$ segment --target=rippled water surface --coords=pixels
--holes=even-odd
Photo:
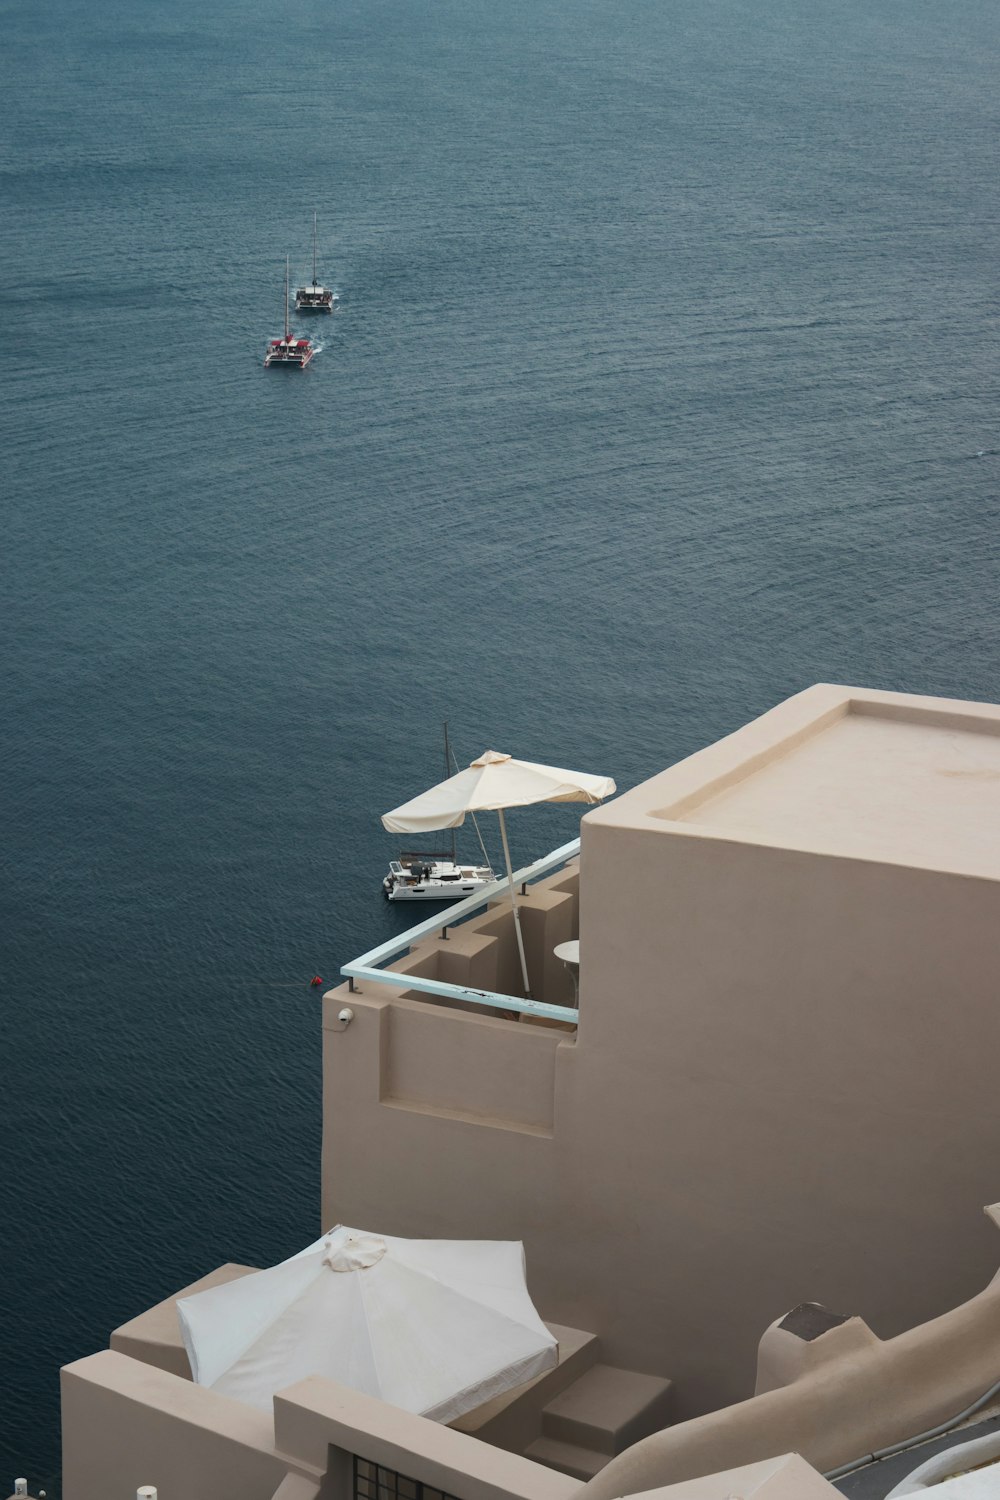
[[[113,1326],[226,1259],[265,1264],[299,1247],[318,1229],[319,1001],[307,984],[405,924],[377,895],[391,844],[376,816],[437,777],[443,717],[464,760],[488,746],[614,775],[625,787],[818,679],[998,699],[997,87],[1000,17],[993,0],[716,0],[289,0],[279,7],[250,0],[52,0],[43,8],[1,0],[2,432],[4,1103],[0,1478],[58,1483],[57,1367],[104,1345]],[[262,371],[263,341],[280,329],[283,256],[308,271],[312,211],[320,217],[320,269],[342,296],[306,373]],[[573,836],[572,811],[551,809],[512,818],[515,859],[526,859]]]

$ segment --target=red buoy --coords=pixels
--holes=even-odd
[[[314,975],[310,983],[312,987],[318,987],[323,984],[322,976]]]

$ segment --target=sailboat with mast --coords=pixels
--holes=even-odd
[[[478,836],[483,858],[482,864],[461,863],[457,859],[455,831],[451,830],[450,850],[403,851],[396,860],[391,860],[388,873],[381,884],[386,899],[392,902],[413,901],[457,901],[473,894],[494,882],[497,878],[489,862],[474,813],[472,818]],[[445,780],[452,775],[454,758],[449,742],[447,721],[444,723]]]
[[[289,299],[289,261],[286,255],[286,263],[284,285],[284,335],[279,339],[269,340],[264,360],[265,367],[284,367],[305,368],[314,356],[316,350],[310,339],[294,337],[290,332],[288,303]]]
[[[335,292],[320,283],[317,278],[317,217],[314,212],[313,255],[313,272],[311,285],[297,288],[295,295],[295,310],[302,312],[321,312],[332,313],[334,303],[337,299]]]

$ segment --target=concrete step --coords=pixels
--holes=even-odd
[[[589,1480],[609,1462],[610,1456],[542,1436],[530,1444],[524,1452],[525,1457],[581,1481]]]
[[[525,1445],[541,1435],[542,1412],[547,1405],[597,1363],[600,1348],[599,1341],[592,1333],[551,1323],[546,1325],[558,1342],[558,1365],[533,1380],[501,1395],[450,1423],[457,1430],[473,1434],[495,1446],[519,1453],[524,1451]]]
[[[671,1381],[603,1364],[597,1362],[546,1404],[542,1416],[542,1436],[546,1439],[612,1457],[642,1438],[670,1423]]]

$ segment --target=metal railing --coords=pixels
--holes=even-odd
[[[436,934],[447,939],[447,928],[509,891],[508,879],[504,877],[464,900],[451,906],[445,914],[430,918],[340,968],[340,974],[349,980],[353,992],[356,980],[407,988],[449,999],[576,1024],[579,1014],[578,1008],[553,1005],[523,997],[507,995],[383,969],[379,966],[398,956],[423,938]],[[580,852],[580,840],[576,839],[513,874],[513,886],[520,886],[523,895],[528,884],[564,864]]]

